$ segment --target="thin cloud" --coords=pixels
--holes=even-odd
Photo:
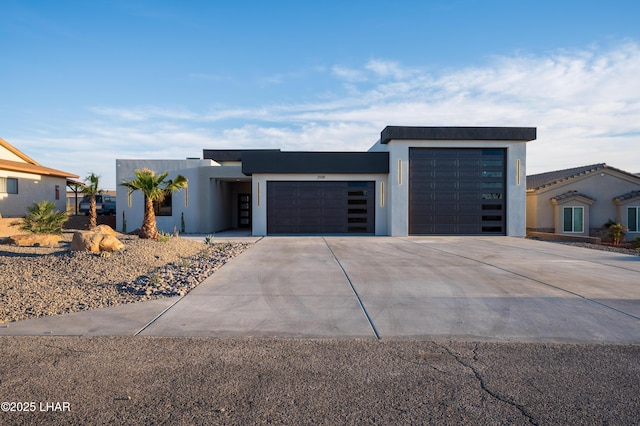
[[[110,117],[127,121],[145,121],[153,119],[192,120],[197,119],[198,115],[186,109],[180,108],[173,109],[154,106],[138,106],[140,107],[126,108],[104,107],[90,107],[89,110],[98,115]]]
[[[344,80],[348,82],[359,82],[366,81],[367,79],[364,73],[360,70],[352,69],[337,65],[336,65],[331,68],[332,73],[339,78]]]
[[[415,71],[401,66],[400,64],[394,61],[388,61],[376,59],[372,59],[365,65],[365,69],[371,71],[378,76],[383,77],[390,77],[399,80],[404,79],[413,75]]]
[[[640,97],[640,47],[634,43],[625,43],[608,50],[595,47],[578,51],[561,51],[545,55],[513,55],[488,58],[484,65],[434,73],[380,59],[368,61],[357,68],[334,66],[321,69],[325,74],[339,79],[340,83],[330,91],[318,93],[313,101],[248,105],[216,105],[200,112],[178,107],[141,106],[129,108],[94,107],[89,110],[94,116],[89,125],[77,126],[78,137],[66,128],[54,138],[45,136],[28,141],[10,141],[22,147],[31,144],[65,147],[70,159],[92,154],[101,161],[95,161],[95,171],[105,176],[114,175],[115,158],[182,158],[201,155],[203,148],[280,148],[290,150],[365,150],[372,145],[385,125],[444,126],[532,126],[538,128],[538,140],[528,144],[528,174],[588,164],[603,162],[630,172],[639,172]],[[84,176],[94,164],[83,160],[81,169],[67,170]],[[69,169],[69,164],[49,163],[36,155],[37,159],[48,166]]]

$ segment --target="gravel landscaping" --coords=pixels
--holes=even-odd
[[[209,245],[193,240],[172,236],[165,241],[145,240],[129,235],[117,235],[126,246],[122,251],[100,255],[86,252],[70,252],[69,248],[73,233],[65,231],[61,243],[56,247],[20,247],[0,243],[0,323],[87,310],[184,294],[250,245],[246,243],[222,243]]]
[[[558,239],[533,237],[526,237],[535,240],[539,240],[561,244],[577,247],[587,248],[597,250],[631,255],[636,256],[640,256],[640,248],[633,248],[633,244],[629,243],[622,243],[618,245],[613,245],[609,243],[596,244],[594,243],[586,242],[566,241]]]
[[[640,249],[635,249],[627,247],[621,246],[617,246],[601,244],[597,244],[576,242],[562,242],[562,244],[578,247],[580,247],[598,250],[625,254],[637,256],[640,256]]]

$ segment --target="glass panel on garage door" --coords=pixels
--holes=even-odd
[[[325,182],[305,181],[268,181],[267,186],[267,234],[344,234],[352,233],[365,234],[373,234],[375,230],[375,182],[345,181],[329,181]]]
[[[506,235],[506,196],[505,149],[435,148],[410,148],[409,187],[409,233],[417,235],[468,235],[489,234]]]

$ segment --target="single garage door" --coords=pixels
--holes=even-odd
[[[411,148],[409,154],[409,233],[417,235],[480,235],[485,234],[506,235],[506,200],[505,149],[489,149]]]
[[[316,182],[294,181],[268,181],[267,186],[267,234],[345,234],[349,233],[370,234],[375,234],[375,182],[346,181]]]

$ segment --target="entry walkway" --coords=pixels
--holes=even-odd
[[[267,237],[230,262],[185,296],[85,312],[0,325],[0,335],[109,335],[281,337],[358,338],[466,339],[504,341],[547,341],[640,343],[640,257],[508,237]]]

